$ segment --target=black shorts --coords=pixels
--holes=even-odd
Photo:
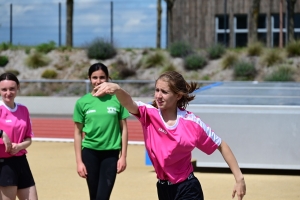
[[[200,183],[198,179],[191,173],[188,179],[182,182],[175,184],[171,184],[167,181],[160,181],[160,179],[157,183],[157,189],[158,199],[161,200],[204,200],[204,198],[202,188]]]
[[[30,187],[35,185],[35,184],[29,165],[25,154],[21,156],[15,156],[8,158],[0,158],[0,186],[4,187],[9,186],[17,186],[18,189],[22,189]]]

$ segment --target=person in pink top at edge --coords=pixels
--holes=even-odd
[[[235,157],[230,148],[224,141],[213,132],[211,128],[204,123],[200,118],[191,112],[186,110],[188,103],[193,100],[195,96],[193,93],[198,87],[196,83],[192,82],[190,84],[186,82],[182,75],[175,71],[171,71],[163,73],[159,76],[155,83],[155,89],[154,100],[152,105],[133,100],[130,95],[117,84],[105,82],[95,88],[94,96],[101,96],[107,94],[115,95],[123,106],[140,121],[143,129],[145,144],[148,153],[157,174],[158,181],[156,185],[159,200],[203,200],[204,197],[200,182],[193,174],[193,167],[191,161],[191,152],[195,147],[207,154],[212,154],[217,148],[230,168],[234,176],[236,182],[233,189],[232,198],[237,195],[238,200],[242,200],[246,192],[246,186],[244,178]]]
[[[19,81],[15,75],[11,73],[4,73],[0,75],[0,92],[2,99],[0,102],[0,200],[15,200],[17,196],[19,200],[37,200],[38,198],[34,179],[31,172],[26,156],[26,148],[31,145],[33,135],[31,125],[28,109],[25,106],[15,102],[14,100],[20,87]]]

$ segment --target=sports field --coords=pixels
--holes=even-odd
[[[69,142],[47,142],[33,141],[33,143],[28,149],[28,159],[36,182],[39,199],[44,200],[88,200],[88,192],[85,180],[77,176],[75,159],[73,147],[73,143]],[[153,200],[157,199],[156,192],[156,176],[152,166],[145,166],[145,150],[143,145],[128,145],[127,169],[118,176],[112,193],[111,200]],[[247,194],[244,199],[249,200],[300,200],[300,175],[296,175],[297,172],[289,173],[281,171],[248,171],[244,172],[247,188]],[[201,182],[206,200],[230,200],[234,181],[232,174],[219,170],[201,169],[203,170],[196,169],[195,174]]]

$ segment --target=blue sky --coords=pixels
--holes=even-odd
[[[9,42],[10,38],[10,4],[13,5],[13,35],[12,40],[13,44],[32,45],[53,41],[59,44],[59,18],[58,5],[61,1],[61,45],[65,45],[66,15],[66,8],[65,4],[66,0],[60,1],[58,0],[0,0],[0,42]],[[156,0],[115,0],[113,3],[113,39],[116,46],[122,48],[135,48],[156,47]],[[111,35],[110,1],[106,0],[74,0],[73,42],[74,46],[80,47],[96,38],[101,38],[110,41]],[[165,2],[162,0],[163,11],[162,18],[162,39],[161,41],[162,47],[165,47],[166,18],[165,9]]]

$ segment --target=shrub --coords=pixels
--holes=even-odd
[[[200,79],[203,80],[208,80],[206,81],[210,80],[210,76],[209,75],[205,75]]]
[[[282,55],[281,56],[280,52],[274,49],[267,51],[265,55],[264,55],[262,59],[262,63],[264,64],[268,67],[274,65],[274,64],[282,62],[284,59]]]
[[[184,61],[185,64],[185,68],[189,70],[192,70],[203,69],[206,64],[207,63],[205,58],[203,56],[196,54],[192,54],[194,55],[190,55],[186,57]]]
[[[133,69],[127,68],[129,67],[124,67],[123,69],[122,67],[119,73],[120,78],[123,79],[124,79],[130,76],[135,75],[136,71]]]
[[[114,63],[111,65],[110,76],[113,80],[117,80],[124,79],[128,77],[136,74],[136,70],[128,68],[126,62],[125,64],[122,60],[118,59],[116,63]]]
[[[72,47],[68,46],[61,46],[57,48],[58,51],[63,52],[67,51],[70,52],[72,51]]]
[[[17,76],[21,73],[17,70],[11,69],[10,70],[6,70],[6,72],[14,74],[16,76]]]
[[[25,47],[25,52],[28,56],[30,54],[31,50],[31,48],[29,47]]]
[[[117,54],[117,52],[114,46],[108,42],[103,39],[99,38],[96,38],[92,43],[87,45],[87,54],[88,58],[93,59],[103,60],[112,58],[113,57]]]
[[[229,53],[226,53],[223,57],[221,62],[223,69],[226,69],[234,66],[234,64],[236,64],[238,60],[238,55],[236,53],[232,52],[227,52]]]
[[[175,42],[170,45],[169,51],[171,56],[174,57],[181,57],[181,58],[185,57],[190,54],[193,53],[193,49],[192,48],[189,44],[185,42],[179,41],[180,42]]]
[[[0,51],[4,51],[9,49],[11,45],[9,44],[11,43],[7,43],[3,42],[0,44]]]
[[[53,41],[48,42],[50,43],[43,43],[36,46],[36,51],[39,52],[47,54],[48,53],[56,48],[56,43]]]
[[[28,67],[29,65],[29,67],[34,69],[48,65],[50,63],[50,59],[45,55],[41,53],[37,52],[32,53],[34,54],[28,56],[25,62]]]
[[[224,45],[218,43],[208,48],[207,51],[208,55],[210,59],[217,59],[221,57],[225,52],[226,51]]]
[[[260,42],[256,42],[254,43],[248,44],[247,53],[248,56],[260,56],[262,54],[263,50],[263,44]]]
[[[240,61],[234,65],[234,76],[239,80],[250,80],[254,78],[257,72],[256,71],[255,66],[251,63],[243,61]]]
[[[270,76],[265,77],[265,81],[294,81],[293,76],[293,71],[289,66],[285,65],[281,66],[276,70],[269,75]]]
[[[57,77],[57,75],[58,75],[56,71],[49,69],[48,69],[44,71],[41,76],[43,78],[49,79],[53,79]]]
[[[0,67],[2,67],[6,66],[9,61],[7,56],[4,56],[0,55]]]
[[[288,44],[286,47],[286,52],[287,50],[288,57],[299,56],[300,56],[300,40],[295,40],[297,41],[293,41],[289,43]]]
[[[164,55],[163,54],[159,52],[155,52],[154,54],[150,54],[147,56],[146,57],[144,63],[145,61],[144,67],[147,68],[158,66],[162,66],[163,65],[165,60],[166,60]]]
[[[161,73],[160,71],[161,74],[168,71],[175,71],[176,70],[175,66],[171,63],[168,64],[162,68]]]

